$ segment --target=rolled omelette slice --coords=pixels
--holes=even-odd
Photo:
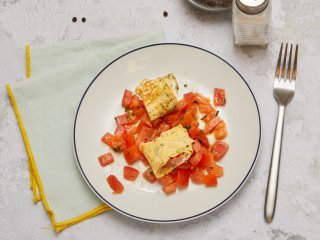
[[[174,110],[178,101],[177,96],[178,84],[174,75],[172,74],[168,74],[164,76],[153,80],[143,80],[137,87],[135,91],[141,98],[143,101],[151,121],[155,120]]]
[[[144,154],[148,161],[156,177],[160,178],[174,169],[189,159],[193,152],[192,144],[194,140],[190,138],[186,129],[180,125],[179,125],[167,131],[162,133],[158,138],[153,141],[146,143],[141,143],[139,147]]]

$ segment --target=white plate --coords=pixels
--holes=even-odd
[[[130,52],[118,58],[103,69],[91,83],[85,92],[79,105],[74,124],[74,147],[77,163],[84,178],[95,194],[108,205],[121,213],[139,220],[154,222],[172,222],[192,219],[214,210],[226,203],[243,185],[253,168],[256,160],[260,143],[261,127],[258,107],[253,94],[248,85],[239,73],[223,59],[205,50],[189,45],[165,43],[143,47]],[[109,151],[108,147],[99,140],[108,131],[113,133],[115,126],[114,116],[124,113],[120,103],[125,88],[133,90],[142,79],[162,76],[168,73],[174,73],[180,84],[180,94],[187,91],[197,91],[212,98],[212,91],[214,87],[225,88],[227,101],[226,106],[218,109],[222,117],[226,121],[229,134],[225,141],[229,144],[230,148],[226,156],[220,162],[224,168],[225,176],[218,179],[218,187],[208,188],[203,185],[191,185],[185,190],[179,191],[168,196],[163,193],[159,184],[149,184],[140,174],[135,182],[130,182],[123,179],[123,167],[126,163],[121,154],[115,154],[115,163],[104,168],[99,165],[97,157]],[[110,173],[115,174],[126,188],[122,194],[114,195],[106,182],[106,178]],[[143,171],[145,168],[141,162],[133,166]],[[188,84],[187,88],[182,87],[184,83]]]

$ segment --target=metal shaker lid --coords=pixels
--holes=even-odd
[[[269,0],[236,0],[236,3],[239,9],[245,13],[250,14],[257,14],[263,11],[267,6],[269,2]]]

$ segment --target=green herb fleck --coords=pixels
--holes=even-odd
[[[202,120],[204,120],[207,116],[208,115],[204,115],[201,119]]]
[[[184,84],[184,87],[188,87],[188,85],[186,84]]]
[[[125,108],[125,112],[129,112],[131,110],[129,108]]]
[[[113,148],[113,149],[115,152],[119,152],[120,151],[120,147],[115,147],[117,148]]]
[[[215,167],[211,166],[208,168],[212,169]]]
[[[219,115],[219,111],[217,111],[215,115],[216,116],[218,116]]]
[[[162,143],[160,143],[160,146],[164,146],[164,144]]]
[[[184,126],[184,128],[188,130],[192,127],[190,125],[188,125]]]

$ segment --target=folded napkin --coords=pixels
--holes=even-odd
[[[108,206],[104,204],[93,194],[84,181],[77,167],[73,152],[72,136],[74,119],[79,102],[86,88],[100,70],[117,57],[135,48],[164,40],[164,36],[161,30],[143,35],[118,39],[82,41],[73,41],[50,45],[26,46],[26,73],[28,80],[18,82],[6,87],[18,120],[28,156],[30,175],[30,182],[35,202],[42,201],[49,215],[54,229],[58,232],[69,226],[108,210]],[[109,86],[112,87],[112,81]]]

